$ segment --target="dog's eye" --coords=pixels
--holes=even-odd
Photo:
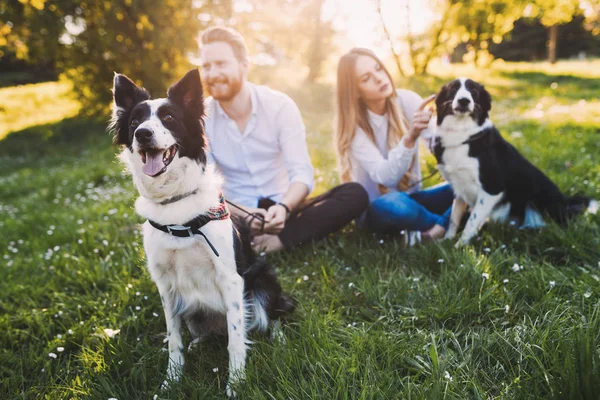
[[[163,121],[172,121],[174,119],[172,115],[168,114],[163,117]]]
[[[133,119],[130,124],[131,126],[131,127],[135,128],[135,127],[139,126],[139,121],[137,119]]]

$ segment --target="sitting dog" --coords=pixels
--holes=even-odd
[[[167,375],[168,380],[177,381],[182,371],[184,359],[180,325],[185,321],[195,339],[208,333],[220,332],[228,334],[229,372],[227,395],[234,396],[232,384],[244,378],[246,355],[247,331],[253,328],[263,331],[268,327],[269,320],[290,313],[295,307],[295,301],[283,293],[272,269],[252,252],[248,232],[239,233],[232,221],[220,189],[220,181],[207,162],[203,115],[203,94],[199,71],[194,68],[167,90],[167,98],[150,100],[150,94],[123,75],[115,74],[113,92],[114,96],[113,115],[110,128],[114,131],[114,143],[123,146],[120,158],[131,175],[140,195],[135,204],[137,213],[148,220],[143,225],[144,246],[148,270],[160,293],[166,321],[169,356]]]
[[[465,245],[475,236],[488,218],[499,222],[507,221],[514,225],[524,227],[540,227],[546,225],[542,217],[547,216],[562,225],[587,209],[596,210],[599,203],[589,198],[580,196],[569,197],[564,195],[549,178],[520,154],[511,144],[504,140],[489,118],[491,107],[491,96],[482,85],[470,79],[460,78],[444,86],[436,96],[437,120],[437,134],[433,146],[433,151],[438,163],[438,168],[445,180],[450,183],[455,193],[449,228],[445,238],[454,238],[463,215],[468,205],[471,213],[457,246]]]

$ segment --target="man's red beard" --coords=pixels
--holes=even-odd
[[[215,78],[207,81],[207,85],[209,94],[215,99],[219,101],[228,101],[232,99],[241,90],[242,84],[242,80],[234,78]]]

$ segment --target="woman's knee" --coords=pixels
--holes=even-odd
[[[369,213],[373,218],[378,219],[403,218],[411,214],[411,209],[408,204],[411,200],[407,194],[402,192],[397,192],[384,195],[375,200],[369,205],[368,210]]]

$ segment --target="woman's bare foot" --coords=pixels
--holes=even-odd
[[[259,254],[262,252],[269,253],[282,250],[284,247],[281,241],[277,235],[271,234],[264,234],[256,236],[252,239],[252,246],[255,252]]]
[[[445,228],[441,226],[436,224],[431,228],[427,231],[422,232],[421,238],[422,242],[433,241],[443,238],[445,234],[446,230]]]

